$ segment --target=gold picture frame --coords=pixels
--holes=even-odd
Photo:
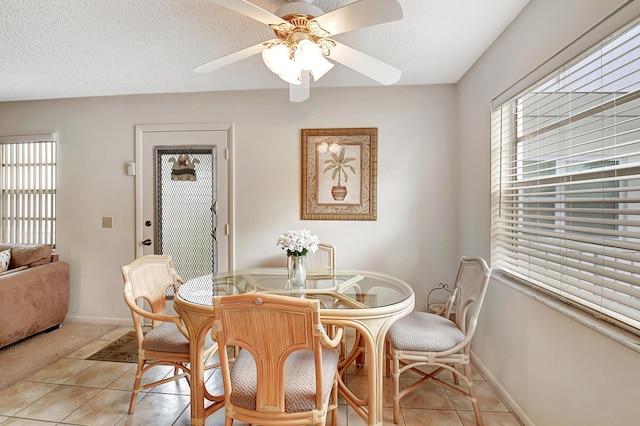
[[[329,128],[325,129],[301,129],[302,159],[301,220],[352,220],[373,221],[377,220],[377,128]]]

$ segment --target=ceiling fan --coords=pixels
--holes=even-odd
[[[309,87],[311,76],[315,82],[334,66],[333,60],[387,86],[398,81],[402,72],[394,67],[334,40],[328,37],[358,29],[402,19],[403,11],[397,0],[360,0],[329,12],[325,13],[313,4],[313,0],[290,0],[276,11],[272,13],[246,0],[211,0],[215,3],[270,26],[274,31],[277,38],[262,42],[195,67],[193,71],[201,73],[209,72],[260,53],[267,67],[285,81],[289,83],[289,96],[291,102],[300,102],[309,98]]]

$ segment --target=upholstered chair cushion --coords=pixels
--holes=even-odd
[[[315,377],[314,354],[309,350],[299,350],[288,356],[285,365],[285,412],[290,413],[313,410],[315,406]],[[256,410],[256,400],[257,382],[255,361],[250,353],[245,350],[241,350],[238,355],[230,373],[232,388],[231,402],[237,406],[252,410]],[[334,349],[323,347],[322,366],[323,388],[323,402],[327,398],[330,392],[334,378],[334,373],[338,363],[338,352]]]
[[[189,341],[180,331],[174,323],[163,322],[158,326],[150,330],[145,334],[142,346],[144,350],[167,352],[189,353]],[[209,332],[205,341],[205,350],[214,345]]]
[[[175,324],[165,322],[152,329],[145,334],[142,347],[147,350],[169,352],[174,352],[189,353],[189,340],[180,332]]]
[[[407,350],[427,352],[437,352],[449,350],[465,338],[464,334],[457,327],[453,322],[441,316],[429,313],[415,311],[403,318],[393,324],[388,333],[388,337],[389,341],[394,348],[401,350]]]

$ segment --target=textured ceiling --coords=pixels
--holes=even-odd
[[[206,0],[0,0],[0,101],[134,94],[287,88],[287,84],[269,71],[257,55],[208,74],[193,73],[194,66],[272,38],[274,33],[265,25]],[[484,51],[517,15],[530,0],[399,0],[404,12],[402,20],[337,35],[336,40],[402,70],[403,74],[397,85],[456,83]],[[310,87],[338,87],[379,86],[376,82],[338,63],[327,75]],[[326,12],[353,2],[353,0],[317,0],[313,3]],[[286,0],[251,0],[255,4],[274,13]]]

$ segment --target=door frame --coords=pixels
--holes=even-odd
[[[227,145],[223,151],[219,153],[219,157],[227,161],[227,192],[228,202],[227,211],[228,223],[224,224],[224,234],[228,239],[228,270],[233,270],[235,265],[235,243],[234,220],[235,203],[234,192],[234,163],[233,158],[234,136],[234,123],[196,123],[192,124],[166,124],[144,125],[135,125],[135,163],[136,167],[135,174],[135,254],[136,258],[143,255],[143,247],[142,243],[143,227],[143,144],[145,134],[157,132],[216,131],[226,131],[226,141]]]

